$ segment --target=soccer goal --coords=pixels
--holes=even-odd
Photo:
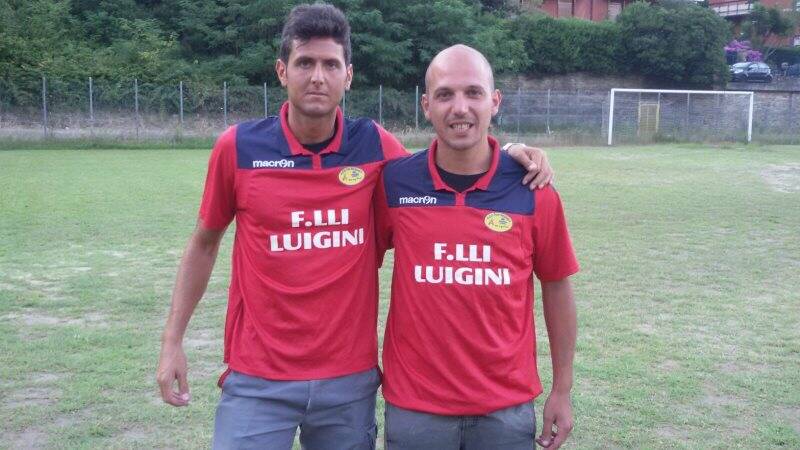
[[[710,141],[752,141],[754,94],[750,91],[667,90],[653,89],[636,89],[614,88],[610,90],[607,136],[609,146],[615,142],[651,142],[657,140],[677,142]]]

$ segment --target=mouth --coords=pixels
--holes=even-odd
[[[312,96],[327,97],[327,94],[320,92],[310,92],[306,95]]]
[[[457,132],[461,132],[466,131],[470,129],[475,126],[471,123],[467,122],[454,122],[449,125],[449,128]]]

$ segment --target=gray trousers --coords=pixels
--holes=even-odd
[[[387,403],[385,411],[385,437],[387,450],[421,450],[425,449],[450,450],[533,450],[536,429],[533,402],[527,402],[522,404],[499,410],[486,415],[472,416],[450,416],[431,414],[400,408]]]
[[[367,371],[336,378],[306,381],[274,381],[231,371],[222,383],[222,395],[216,411],[213,445],[214,450],[241,449],[264,449],[291,450],[298,426],[300,429],[300,443],[304,449],[315,450],[341,449],[374,450],[377,428],[375,418],[376,391],[380,383],[380,376],[376,368]]]

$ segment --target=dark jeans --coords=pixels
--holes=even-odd
[[[266,449],[291,450],[297,427],[300,427],[300,441],[303,448],[311,450],[345,449],[356,450],[374,450],[376,435],[375,409],[376,392],[381,380],[377,368],[367,371],[336,378],[305,381],[273,381],[232,371],[226,378],[222,386],[222,394],[216,413],[213,450],[240,449]]]

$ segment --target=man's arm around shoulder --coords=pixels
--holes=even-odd
[[[197,304],[205,292],[216,258],[220,243],[225,231],[208,229],[199,222],[189,240],[180,264],[172,296],[172,304],[162,337],[161,352],[156,376],[163,401],[174,406],[187,406],[190,398],[187,376],[188,366],[182,343],[188,323]],[[178,391],[173,390],[176,380],[178,385]]]

